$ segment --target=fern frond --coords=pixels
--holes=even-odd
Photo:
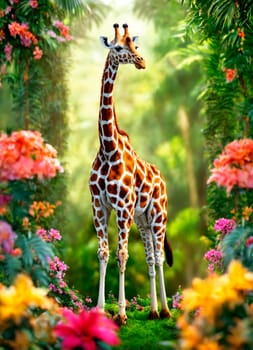
[[[22,270],[22,265],[20,259],[9,254],[5,256],[4,265],[4,270],[10,284],[13,282],[17,274],[21,272]]]

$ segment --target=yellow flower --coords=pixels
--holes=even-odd
[[[217,284],[219,280],[220,276],[215,274],[213,274],[208,276],[205,280],[199,278],[195,278],[192,283],[192,288],[187,289],[183,291],[183,296],[181,306],[182,310],[191,311],[198,310],[198,313],[207,318],[208,318],[209,322],[214,322],[215,317],[218,307],[220,307],[221,301],[220,297],[217,294]],[[223,289],[223,295],[225,292]]]
[[[186,311],[193,311],[199,309],[201,314],[209,319],[210,322],[213,322],[218,309],[226,302],[231,307],[239,303],[244,301],[244,291],[253,290],[253,273],[247,271],[240,262],[235,260],[231,262],[227,274],[221,275],[214,274],[210,275],[204,280],[199,278],[195,278],[192,283],[192,288],[185,289],[183,292],[183,296],[181,304],[181,308]]]
[[[235,289],[241,291],[253,290],[253,273],[248,271],[247,269],[243,267],[240,261],[236,260],[235,260],[230,263],[228,271],[228,275],[230,282],[230,287]]]
[[[202,343],[198,344],[198,347],[197,345],[196,350],[221,350],[225,348],[223,346],[218,344],[216,341],[212,340],[211,340],[208,338],[204,338]]]
[[[34,287],[33,283],[29,277],[23,274],[19,274],[16,278],[13,285],[9,287],[2,286],[0,289],[0,327],[6,320],[11,319],[17,324],[20,322],[22,316],[26,315],[30,307],[39,307],[45,309],[47,309],[53,306],[53,301],[47,297],[46,298],[47,291],[46,289],[38,288]]]
[[[225,348],[219,343],[225,340],[230,344],[230,348],[234,350],[239,350],[245,347],[250,342],[253,316],[253,304],[248,305],[246,301],[246,296],[249,291],[253,291],[253,273],[244,268],[241,262],[235,260],[230,263],[227,273],[222,275],[213,274],[204,279],[195,278],[192,283],[192,287],[183,291],[183,297],[181,305],[183,313],[179,319],[177,324],[180,331],[179,348],[183,350],[224,350]],[[229,308],[231,313],[236,313],[236,306],[244,307],[246,315],[244,319],[240,319],[230,315],[228,322],[222,313]],[[229,325],[229,332],[224,333],[224,329]],[[233,318],[233,327],[231,325],[231,317]],[[195,312],[194,317],[191,312]]]
[[[180,349],[185,350],[197,349],[196,348],[196,347],[199,343],[201,340],[201,334],[197,328],[193,325],[188,324],[183,321],[185,321],[183,317],[181,315],[181,317],[178,322],[180,322],[178,324],[179,326],[183,324],[185,324],[184,325],[181,330],[180,335],[181,333],[181,338],[179,342],[180,348]]]

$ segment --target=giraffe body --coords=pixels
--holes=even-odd
[[[161,311],[160,315],[164,317],[169,316],[163,275],[164,247],[170,265],[172,265],[172,253],[168,245],[165,234],[167,218],[167,203],[166,186],[162,176],[156,167],[140,159],[132,147],[128,135],[118,127],[113,99],[113,89],[119,63],[133,63],[138,69],[145,68],[145,62],[137,52],[133,40],[129,35],[127,26],[124,25],[125,33],[122,38],[119,33],[118,25],[114,25],[115,31],[115,40],[109,45],[106,38],[101,39],[110,50],[105,65],[102,81],[99,120],[99,128],[100,148],[92,166],[89,184],[92,197],[93,216],[99,244],[98,253],[100,264],[100,277],[98,303],[99,309],[104,309],[105,297],[105,281],[106,269],[109,257],[109,248],[107,227],[111,211],[115,209],[118,232],[118,247],[116,255],[119,267],[119,310],[117,318],[118,323],[123,325],[126,321],[125,304],[125,288],[124,284],[126,264],[128,259],[128,239],[131,226],[135,220],[144,244],[147,264],[149,268],[151,295],[151,305],[150,318],[158,318],[155,278],[156,273],[155,266],[157,266],[160,285]]]

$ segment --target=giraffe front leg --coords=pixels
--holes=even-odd
[[[98,250],[99,268],[99,274],[100,272],[99,279],[99,289],[97,306],[99,309],[103,311],[104,310],[105,300],[105,279],[107,266],[109,258],[109,250],[104,248],[102,249],[99,248]]]
[[[126,249],[119,249],[117,253],[117,259],[119,267],[119,286],[118,307],[118,314],[115,318],[116,323],[119,325],[125,325],[127,320],[126,311],[125,287],[125,275],[126,265],[128,258],[128,250]]]
[[[132,219],[131,217],[127,219],[122,220],[123,214],[118,212],[117,217],[117,223],[119,231],[119,238],[118,247],[117,251],[116,256],[118,262],[119,270],[119,286],[118,309],[118,314],[115,318],[116,323],[120,325],[125,325],[127,320],[126,311],[125,288],[125,274],[126,266],[128,258],[128,241],[129,231],[132,223]]]
[[[94,225],[97,233],[98,243],[98,249],[97,253],[99,262],[99,284],[98,299],[97,306],[100,310],[104,311],[105,301],[105,281],[107,265],[109,260],[109,253],[108,234],[107,227],[110,214],[110,211],[105,208],[100,201],[96,196],[93,200],[93,213]]]

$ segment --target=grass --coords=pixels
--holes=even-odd
[[[121,344],[117,348],[117,350],[139,350],[143,349],[162,350],[168,349],[169,350],[175,349],[175,346],[177,338],[177,333],[176,322],[179,315],[179,310],[171,309],[172,317],[168,319],[148,320],[149,307],[144,307],[142,311],[137,310],[127,311],[128,320],[126,325],[120,327],[119,336],[121,340]],[[115,305],[107,305],[107,310],[113,315],[115,311]]]

